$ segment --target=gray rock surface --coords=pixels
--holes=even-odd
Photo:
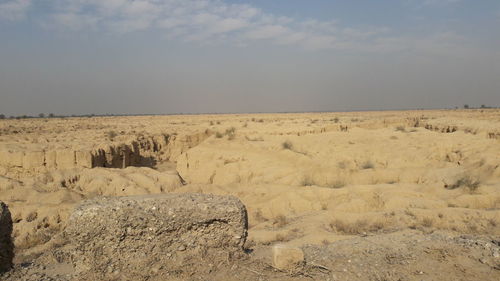
[[[162,194],[126,197],[106,197],[84,202],[72,213],[64,235],[73,246],[71,258],[77,272],[82,273],[92,273],[96,276],[122,279],[141,278],[154,275],[159,272],[163,274],[189,268],[189,264],[193,264],[204,261],[208,263],[216,257],[237,255],[242,252],[247,235],[247,215],[245,206],[235,197],[197,194]]]
[[[12,220],[10,211],[8,209],[7,205],[0,201],[0,274],[8,270],[12,267],[13,251],[14,246],[13,245],[11,236],[12,232]]]

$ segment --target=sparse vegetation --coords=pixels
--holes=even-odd
[[[301,186],[311,186],[316,185],[313,178],[312,177],[307,175],[306,177],[305,175],[301,182]]]
[[[327,187],[335,189],[341,188],[345,186],[346,185],[344,181],[338,180],[328,184]]]
[[[293,148],[293,144],[289,141],[288,140],[282,143],[282,147],[283,149],[292,150]]]
[[[431,218],[429,217],[425,217],[427,218],[422,219],[422,226],[427,227],[425,228],[429,228],[433,226],[434,222],[435,221]]]
[[[215,136],[217,137],[215,138],[221,138],[225,135],[224,134],[220,132],[216,132]]]
[[[365,161],[361,166],[362,169],[373,169],[375,167],[373,163],[369,160],[367,161]]]
[[[106,136],[109,140],[113,141],[114,139],[117,135],[118,134],[114,131],[112,130],[107,132],[106,131]]]
[[[288,224],[287,218],[283,215],[277,215],[273,220],[273,225],[278,228],[281,228]]]
[[[351,235],[357,235],[365,233],[374,232],[378,232],[386,227],[386,223],[382,221],[378,220],[370,223],[367,219],[359,219],[351,223],[338,219],[334,219],[329,225],[331,230],[342,234]]]
[[[227,135],[229,140],[233,140],[235,138],[236,134],[236,128],[234,127],[233,127],[226,129],[225,134],[226,135]]]
[[[263,222],[268,221],[268,219],[264,217],[261,210],[259,208],[256,212],[255,210],[254,216],[256,221],[259,222]]]
[[[346,169],[348,164],[347,163],[346,161],[340,161],[342,162],[338,162],[337,166],[341,169]]]
[[[480,182],[479,178],[475,178],[469,175],[467,175],[460,178],[454,183],[451,185],[447,186],[448,189],[456,189],[461,187],[465,187],[466,188],[472,193],[476,192],[479,186],[480,186]]]
[[[396,129],[396,131],[405,132],[406,130],[404,126],[397,126]]]

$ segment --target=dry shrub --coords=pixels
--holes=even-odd
[[[375,222],[370,222],[366,219],[359,219],[352,223],[346,222],[342,220],[335,219],[329,225],[332,230],[343,234],[352,235],[356,235],[361,234],[367,232],[377,232],[385,228],[387,224],[383,221],[379,220],[373,221]]]
[[[282,147],[283,149],[292,150],[293,148],[293,144],[289,141],[288,140],[282,143]]]
[[[277,215],[273,220],[273,225],[277,227],[277,228],[281,228],[287,225],[288,223],[287,218],[283,215]]]
[[[465,175],[457,180],[455,183],[446,187],[448,189],[456,189],[461,187],[465,187],[471,193],[472,193],[476,192],[481,183],[479,178],[476,178],[469,175]]]
[[[281,233],[278,233],[275,238],[274,241],[279,242],[285,242],[290,240],[286,238],[288,237],[287,236]]]
[[[227,135],[229,140],[233,140],[235,138],[236,132],[236,128],[234,127],[233,127],[226,129],[225,134],[226,135]]]
[[[327,187],[335,189],[341,188],[345,186],[346,185],[344,181],[342,181],[338,180],[328,184]]]
[[[261,210],[259,208],[254,214],[255,219],[259,222],[263,222],[268,221],[268,219],[264,217]]]
[[[346,169],[348,165],[349,164],[345,161],[340,161],[342,162],[338,162],[338,168],[342,169]]]
[[[307,175],[305,176],[304,177],[301,182],[301,186],[312,186],[316,185],[316,184],[313,178],[312,177],[312,176]]]
[[[108,139],[112,141],[117,135],[118,134],[114,131],[113,130],[106,132],[106,136]]]
[[[433,226],[434,224],[434,219],[427,217],[423,219],[421,223],[423,227],[429,228]]]
[[[374,168],[374,164],[369,160],[365,162],[361,165],[362,170],[363,169],[372,169]]]

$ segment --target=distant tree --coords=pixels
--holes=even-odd
[[[484,104],[482,105],[481,106],[482,109],[487,108]]]
[[[48,117],[50,118],[54,118],[55,116],[53,113],[49,113]]]
[[[45,114],[44,113],[40,113],[38,116],[40,117],[38,118],[44,118],[45,116]]]
[[[0,114],[0,119],[5,119],[5,115],[4,114]]]
[[[464,109],[469,109],[469,105],[467,104],[465,104],[464,107]]]

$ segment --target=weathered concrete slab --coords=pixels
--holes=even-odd
[[[109,274],[118,278],[134,276],[148,276],[152,274],[148,269],[166,270],[178,268],[186,260],[192,261],[199,260],[204,256],[209,256],[213,253],[221,253],[225,255],[242,251],[247,235],[247,215],[245,206],[235,197],[194,194],[163,194],[127,197],[107,197],[84,202],[71,215],[65,235],[74,247],[72,258],[77,272],[93,272],[97,274]]]

